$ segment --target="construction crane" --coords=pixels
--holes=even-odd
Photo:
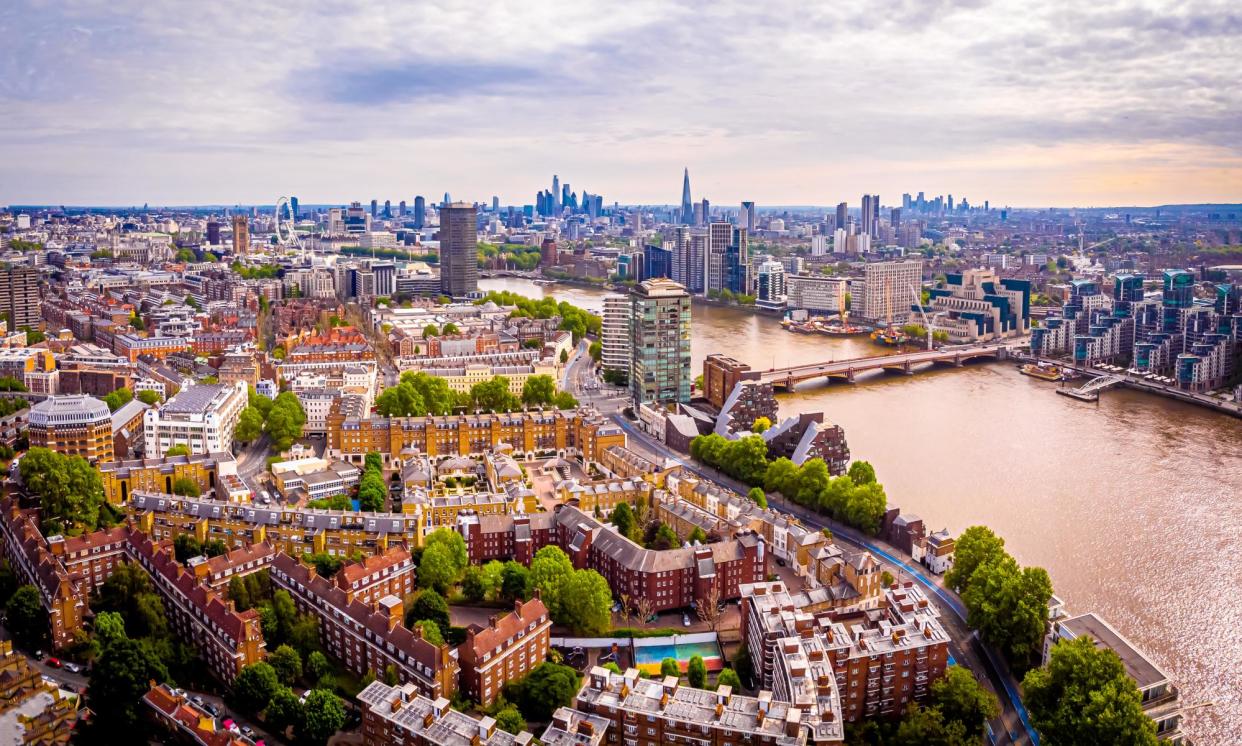
[[[929,351],[933,349],[933,341],[934,321],[942,312],[932,315],[930,322],[921,301],[921,292],[910,283],[909,287],[913,295],[917,309],[922,317],[927,333],[927,348]]]

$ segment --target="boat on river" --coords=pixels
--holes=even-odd
[[[887,346],[900,346],[909,342],[909,337],[900,329],[894,326],[885,328],[877,329],[870,334],[871,340],[880,344]]]
[[[1065,378],[1060,368],[1054,364],[1043,362],[1036,363],[1027,363],[1022,365],[1019,369],[1022,374],[1043,380],[1052,382],[1061,381]]]

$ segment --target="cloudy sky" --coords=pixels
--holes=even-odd
[[[3,0],[0,17],[0,203],[89,204],[271,203],[281,194],[296,194],[304,203],[430,196],[527,204],[552,177],[623,203],[679,202],[682,168],[689,167],[695,196],[720,204],[831,204],[878,192],[887,205],[917,190],[1014,206],[1151,204],[1242,200],[1242,11],[1237,2],[899,0],[883,3],[738,2],[430,2],[86,0]]]

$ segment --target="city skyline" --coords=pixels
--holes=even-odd
[[[452,9],[374,4],[361,8],[295,11],[277,4],[163,9],[106,5],[44,8],[21,2],[0,12],[0,25],[17,38],[0,83],[7,124],[0,154],[21,179],[5,179],[0,202],[23,204],[267,204],[281,194],[299,194],[304,204],[337,202],[342,195],[402,197],[446,191],[463,199],[527,205],[555,172],[574,187],[627,204],[677,204],[677,170],[690,168],[695,198],[717,205],[829,205],[865,193],[894,196],[919,189],[1012,207],[1127,206],[1236,201],[1242,190],[1242,105],[1228,96],[1242,17],[1225,3],[1048,5],[1035,9],[1001,1],[962,7],[913,4],[879,12],[723,5],[706,12],[688,6],[638,3],[619,9],[584,3],[566,7]]]

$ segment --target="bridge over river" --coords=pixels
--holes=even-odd
[[[936,366],[960,366],[969,361],[984,359],[991,360],[1002,360],[1008,358],[1009,348],[1005,343],[905,353],[874,357],[868,357],[793,366],[762,371],[751,371],[745,378],[752,380],[759,380],[792,391],[798,383],[816,379],[854,381],[857,374],[877,370],[907,374],[912,374],[920,370]]]

